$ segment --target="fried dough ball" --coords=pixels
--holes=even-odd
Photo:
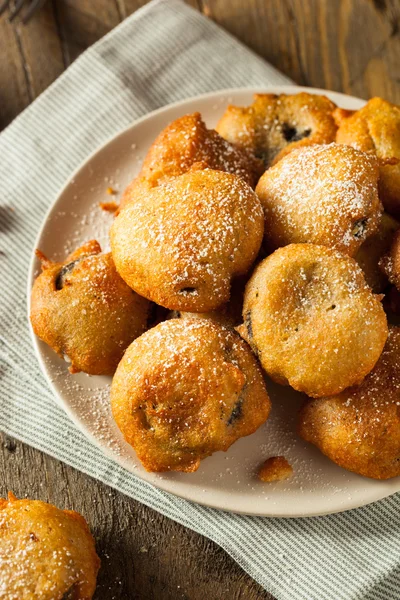
[[[375,293],[380,293],[387,287],[388,279],[380,266],[380,262],[383,257],[389,250],[394,236],[399,227],[399,223],[388,214],[384,212],[376,233],[368,237],[363,243],[355,256],[355,259],[362,269],[367,283]]]
[[[256,190],[264,210],[265,220],[265,242],[268,249],[272,250],[291,243],[310,243],[326,245],[353,256],[369,234],[377,230],[381,212],[377,186],[379,172],[376,158],[350,147],[333,143],[328,145],[315,145],[293,151],[274,166],[265,172],[258,184]]]
[[[293,469],[287,460],[284,456],[275,456],[267,459],[260,467],[258,473],[258,478],[263,482],[273,482],[282,481],[289,478],[293,473]]]
[[[380,98],[372,98],[366,105],[340,124],[337,134],[337,142],[349,145],[378,157],[380,166],[379,193],[383,204],[388,213],[399,219],[400,215],[400,107],[390,103]]]
[[[255,259],[261,244],[263,232],[263,218],[261,205],[255,193],[244,181],[235,175],[213,170],[200,170],[187,173],[153,189],[145,194],[137,194],[135,202],[128,205],[115,220],[111,229],[111,245],[113,257],[118,271],[127,284],[139,294],[167,308],[192,312],[206,312],[214,310],[229,300],[231,279],[247,272]]]
[[[147,332],[130,345],[118,367],[112,383],[111,400],[113,415],[127,442],[133,446],[140,460],[148,471],[180,471],[191,472],[197,470],[202,459],[217,451],[225,451],[239,438],[253,433],[268,417],[270,410],[270,402],[260,368],[249,347],[236,333],[210,321],[195,319],[173,319],[164,322]]]
[[[100,562],[95,549],[95,543],[85,520],[81,515],[73,511],[61,510],[50,504],[44,502],[24,499],[19,500],[10,492],[8,499],[0,499],[0,598],[6,600],[90,600],[94,594]]]
[[[81,371],[95,375],[112,375],[116,368],[127,346],[146,329],[150,303],[130,289],[117,272],[110,253],[100,255],[101,249],[97,241],[91,241],[69,255],[63,263],[53,263],[38,251],[43,270],[34,283],[31,298],[31,322],[35,334],[66,360],[72,364],[69,369],[72,374]]]
[[[181,311],[173,311],[172,316],[175,318],[190,319],[194,318],[211,320],[224,326],[230,328],[234,328],[238,326],[242,323],[242,314],[244,291],[247,278],[242,277],[233,281],[231,288],[231,297],[228,303],[216,310],[204,313],[196,313]]]
[[[282,384],[289,384],[295,389],[315,398],[338,393],[347,387],[361,382],[374,366],[380,356],[387,337],[387,320],[378,295],[373,295],[365,282],[361,269],[353,259],[327,247],[308,244],[293,244],[277,250],[257,267],[246,287],[243,312],[244,324],[240,330],[255,350],[263,367],[273,380]]]
[[[315,445],[334,462],[344,468],[364,476],[376,479],[387,479],[400,475],[400,328],[391,326],[386,344],[382,354],[374,369],[370,372],[359,386],[350,388],[338,395],[311,401],[305,404],[300,413],[299,424],[299,432],[302,437]]]
[[[277,162],[289,152],[298,147],[314,144],[327,144],[334,141],[337,128],[332,113],[337,106],[326,97],[302,92],[295,95],[256,94],[252,105],[248,107],[229,106],[218,124],[216,129],[220,135],[233,144],[252,152],[255,156],[262,159],[266,168]]]
[[[340,127],[344,120],[355,114],[356,110],[350,110],[337,107],[333,112],[333,117],[337,127]]]
[[[392,283],[398,289],[400,289],[400,230],[397,230],[394,235],[389,250],[386,255],[381,258],[379,265],[382,271],[387,277],[390,283]]]
[[[139,174],[127,188],[121,200],[120,210],[134,198],[136,192],[139,188],[150,189],[173,177],[179,176],[189,171],[194,164],[199,163],[205,168],[223,171],[237,175],[254,188],[262,171],[262,163],[247,152],[234,146],[224,139],[214,130],[208,129],[198,113],[194,113],[182,117],[174,121],[162,131],[148,151],[141,170]]]

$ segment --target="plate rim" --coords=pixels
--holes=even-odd
[[[345,512],[368,505],[388,497],[399,490],[394,490],[388,493],[378,494],[376,498],[362,503],[358,500],[353,502],[349,501],[345,507],[329,510],[315,511],[308,513],[300,512],[289,514],[276,511],[249,511],[245,509],[223,507],[218,501],[193,499],[189,491],[186,495],[184,490],[177,492],[172,490],[170,486],[164,484],[167,480],[160,479],[157,483],[148,479],[155,474],[145,472],[140,474],[134,472],[125,465],[129,461],[123,457],[117,458],[113,450],[102,444],[97,438],[77,416],[72,408],[61,396],[48,372],[40,345],[44,343],[34,334],[30,319],[30,301],[31,291],[35,278],[35,266],[36,262],[35,249],[39,247],[41,238],[45,232],[47,224],[60,199],[68,189],[78,174],[104,150],[109,144],[114,143],[132,129],[162,113],[178,108],[198,102],[222,96],[227,97],[245,93],[283,93],[294,94],[303,91],[314,94],[333,96],[344,102],[356,101],[361,107],[367,100],[330,90],[304,86],[284,85],[231,88],[221,89],[187,98],[168,104],[148,113],[137,119],[117,133],[106,140],[98,147],[93,150],[72,172],[56,194],[54,199],[50,204],[43,218],[42,223],[35,237],[32,254],[28,267],[27,290],[27,312],[30,335],[36,356],[43,375],[54,395],[54,401],[67,415],[78,429],[92,443],[107,457],[130,474],[163,491],[190,502],[229,513],[251,516],[275,518],[309,518]]]

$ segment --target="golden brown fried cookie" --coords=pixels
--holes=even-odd
[[[381,212],[377,186],[379,172],[377,162],[374,157],[349,147],[332,143],[328,145],[316,145],[295,150],[265,172],[257,185],[256,192],[264,209],[265,221],[265,241],[267,248],[271,250],[293,243],[309,243],[320,244],[335,248],[350,255],[354,255],[365,239],[377,229]]]
[[[247,152],[234,146],[224,139],[214,130],[208,129],[198,113],[193,113],[182,117],[174,121],[161,132],[149,150],[144,161],[141,171],[125,191],[120,204],[120,210],[134,198],[136,190],[140,188],[152,188],[164,182],[170,178],[182,175],[191,169],[196,163],[200,163],[202,167],[223,171],[237,175],[254,188],[262,171],[262,163]]]
[[[302,437],[315,445],[334,462],[344,468],[364,476],[376,479],[386,479],[400,475],[400,328],[391,326],[386,344],[382,354],[375,367],[358,387],[352,387],[335,396],[311,401],[305,404],[300,413],[299,420],[299,432]]]
[[[400,291],[400,230],[397,230],[394,234],[389,250],[381,259],[379,263],[380,268],[382,272],[395,287]]]
[[[399,219],[400,215],[400,107],[390,103],[380,98],[372,98],[364,107],[342,122],[337,133],[337,142],[349,145],[378,157],[380,166],[379,193],[386,211]]]
[[[229,301],[231,279],[247,272],[255,259],[261,244],[263,232],[263,217],[261,205],[255,193],[243,180],[232,174],[211,170],[200,170],[187,173],[136,197],[135,202],[128,205],[115,220],[111,229],[111,245],[113,257],[118,271],[129,286],[143,296],[169,309],[193,312],[209,312]]]
[[[118,367],[112,383],[111,402],[114,417],[127,442],[133,446],[140,460],[148,471],[166,471],[170,470],[191,472],[197,470],[202,459],[217,451],[226,451],[238,438],[252,434],[267,418],[270,411],[270,403],[261,371],[249,347],[236,333],[210,321],[195,319],[174,319],[164,322],[147,332],[130,345]]]
[[[310,244],[293,244],[277,250],[257,267],[246,287],[243,312],[244,324],[241,329],[257,354],[262,365],[271,378],[281,384],[289,384],[295,389],[315,398],[338,393],[349,386],[359,383],[375,365],[382,351],[387,335],[387,322],[379,297],[373,294],[365,282],[361,269],[353,259],[327,247]]]
[[[35,334],[71,364],[70,369],[72,373],[80,371],[96,375],[112,375],[126,348],[134,339],[145,331],[150,303],[127,286],[116,270],[111,253],[99,254],[101,250],[97,242],[91,241],[74,252],[62,263],[53,263],[39,253],[43,270],[34,283],[31,299],[31,322]]]
[[[355,256],[355,259],[362,269],[367,283],[375,293],[383,292],[388,283],[388,279],[380,266],[380,262],[383,257],[390,249],[395,233],[399,227],[399,223],[387,213],[385,211],[382,215],[381,221],[378,227],[378,231],[367,238],[363,243]]]
[[[327,97],[303,92],[295,95],[256,94],[252,105],[248,107],[229,106],[216,128],[220,135],[230,142],[253,153],[257,157],[262,159],[266,168],[279,161],[282,157],[295,148],[312,144],[327,144],[334,141],[337,128],[332,114],[336,107]]]
[[[10,492],[8,500],[0,499],[0,600],[90,600],[95,592],[97,573],[100,566],[100,561],[96,553],[94,540],[84,518],[74,511],[61,510],[44,502],[24,499],[19,501]]]

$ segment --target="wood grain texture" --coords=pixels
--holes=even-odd
[[[391,101],[400,103],[400,0],[246,0],[202,0],[203,12],[248,45],[299,84],[335,90],[367,98],[377,94]]]
[[[214,543],[99,482],[34,449],[0,434],[0,498],[10,489],[19,497],[35,498],[50,502],[61,508],[74,509],[85,516],[96,539],[97,549],[102,561],[95,600],[205,600],[268,600],[272,598],[244,573],[239,566]]]
[[[217,545],[85,475],[25,445],[3,436],[0,440],[0,495],[11,488],[17,495],[43,499],[63,508],[74,508],[86,517],[96,538],[99,554],[103,560],[96,599],[185,600],[263,600],[272,598],[256,584]],[[300,84],[331,89],[367,98],[377,94],[400,104],[400,0],[188,0],[188,4],[200,10]],[[0,131],[88,47],[137,9],[146,4],[146,0],[49,0],[43,10],[25,27],[17,22],[8,24],[7,16],[0,18]]]
[[[65,66],[69,66],[81,53],[115,27],[122,19],[117,2],[112,0],[53,0],[59,34],[61,41],[63,55]]]
[[[0,131],[10,123],[32,100],[29,87],[28,78],[28,74],[25,69],[24,59],[20,50],[19,41],[13,28],[12,29],[4,18],[0,20],[0,53],[1,57],[0,62]]]

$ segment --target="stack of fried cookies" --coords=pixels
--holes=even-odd
[[[150,471],[196,471],[202,459],[252,433],[268,418],[271,409],[265,377],[309,396],[299,415],[299,433],[340,466],[365,476],[381,479],[400,476],[400,329],[388,324],[387,314],[400,310],[400,240],[397,220],[400,216],[400,108],[376,97],[357,112],[341,110],[324,96],[302,93],[295,95],[257,95],[250,107],[229,106],[215,130],[208,130],[199,113],[183,116],[162,131],[148,152],[140,172],[125,191],[110,232],[111,252],[103,255],[97,241],[88,242],[59,264],[38,253],[43,269],[32,288],[31,321],[36,334],[69,362],[71,372],[113,375],[111,398],[113,415],[127,442],[132,445],[145,468]],[[274,474],[263,472],[264,481],[278,480],[277,465],[284,461],[273,461]]]

